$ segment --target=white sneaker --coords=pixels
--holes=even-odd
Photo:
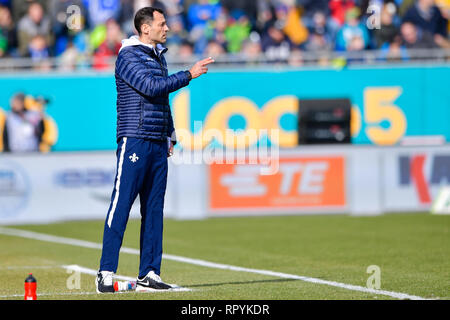
[[[142,291],[163,290],[167,290],[173,288],[169,285],[164,283],[158,275],[153,272],[155,271],[151,271],[142,279],[137,278],[136,287],[136,291]]]
[[[114,273],[109,271],[99,271],[95,280],[96,288],[97,293],[114,293],[113,278]]]

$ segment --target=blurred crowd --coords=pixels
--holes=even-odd
[[[302,52],[357,51],[379,49],[387,59],[408,59],[408,49],[450,48],[449,34],[450,0],[0,0],[0,57],[28,57],[44,68],[48,57],[55,57],[61,65],[70,68],[89,58],[94,69],[110,68],[110,61],[117,55],[123,39],[135,34],[133,19],[136,11],[146,5],[161,8],[165,11],[170,32],[166,46],[174,57],[188,61],[195,55],[219,57],[228,53],[240,55],[250,62],[262,56],[269,61],[288,61],[301,63]]]

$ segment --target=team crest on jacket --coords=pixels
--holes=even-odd
[[[138,161],[139,159],[139,157],[135,154],[137,153],[133,153],[133,155],[129,156],[129,159],[132,160],[130,161],[134,163]]]

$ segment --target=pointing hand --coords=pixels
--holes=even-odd
[[[208,69],[207,65],[208,65],[212,63],[216,61],[211,58],[211,57],[204,59],[195,63],[193,67],[189,70],[192,76],[192,79],[194,79],[202,75],[203,74],[207,73]]]

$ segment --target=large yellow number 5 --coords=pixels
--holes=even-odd
[[[367,88],[364,92],[364,115],[366,124],[371,124],[377,126],[368,126],[366,129],[366,133],[369,139],[374,143],[378,145],[392,145],[398,142],[404,135],[406,131],[407,121],[403,111],[398,106],[394,105],[394,101],[399,97],[402,92],[401,87],[387,87],[385,88]],[[384,120],[389,121],[389,128],[384,128],[380,127],[380,123]]]

